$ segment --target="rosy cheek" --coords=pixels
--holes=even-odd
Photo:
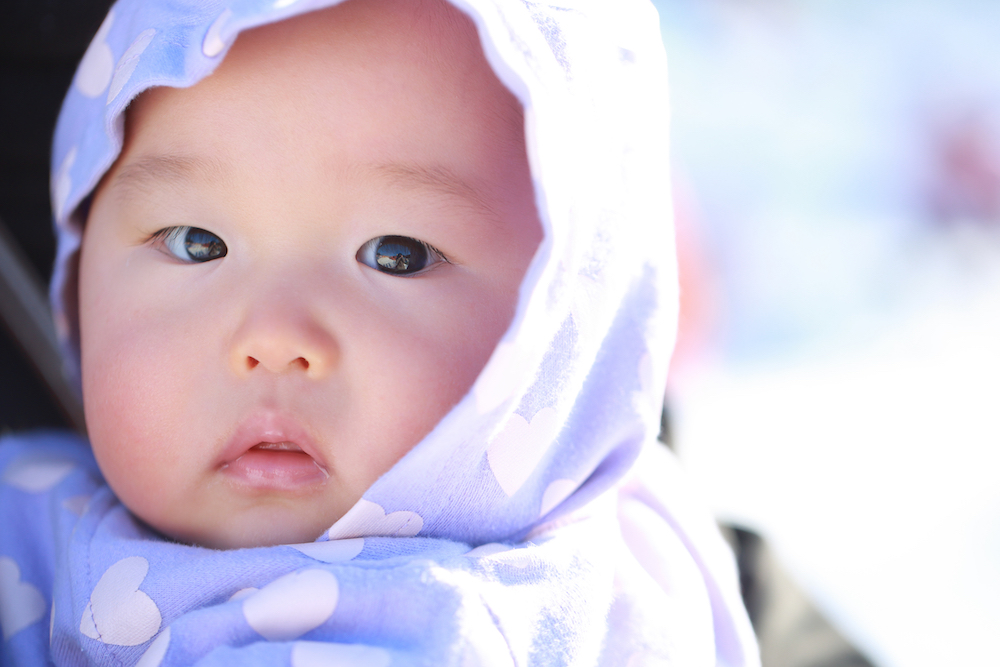
[[[417,416],[410,420],[414,443],[428,432],[469,389],[507,325],[510,317],[503,304],[484,303],[477,292],[451,289],[435,291],[412,296],[409,307],[402,309],[398,324],[383,332],[384,338],[372,342],[368,349],[386,362],[384,367],[393,370],[374,379],[384,387],[384,394],[394,396],[392,411],[413,413]]]
[[[176,440],[185,431],[182,421],[186,401],[190,393],[190,384],[184,381],[183,372],[188,366],[180,355],[184,340],[170,340],[174,329],[154,321],[154,325],[133,313],[120,309],[110,311],[106,319],[92,321],[84,331],[84,392],[88,427],[96,456],[111,486],[127,502],[134,497],[154,495],[148,491],[155,488],[160,497],[173,476],[174,467],[167,464],[172,456],[176,456]]]

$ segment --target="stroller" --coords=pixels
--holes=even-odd
[[[65,379],[45,292],[45,281],[51,270],[54,247],[48,196],[50,138],[62,98],[70,84],[76,66],[110,6],[112,0],[59,0],[45,3],[17,0],[4,5],[4,17],[0,25],[0,122],[5,129],[0,142],[0,325],[0,425],[0,431],[47,427],[85,429],[78,394]]]

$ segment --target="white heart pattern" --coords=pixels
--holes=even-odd
[[[242,600],[259,591],[259,589],[255,587],[246,587],[238,590],[230,596],[229,601],[237,601]]]
[[[37,493],[50,490],[69,474],[75,466],[74,462],[66,459],[42,455],[28,455],[15,460],[6,467],[3,474],[3,481],[24,491],[31,493]]]
[[[380,648],[362,645],[342,644],[319,642],[300,641],[292,645],[291,660],[292,667],[388,667],[391,662],[391,657],[388,652]]]
[[[339,593],[337,580],[332,573],[317,569],[307,569],[291,573],[278,578],[244,600],[243,613],[249,625],[264,638],[271,641],[285,641],[294,639],[323,624],[332,614],[337,604]]]
[[[46,601],[38,589],[34,586],[20,580],[20,570],[16,562],[8,557],[0,557],[0,625],[3,629],[3,636],[5,641],[24,628],[42,619],[45,615]]]
[[[328,533],[329,540],[338,540],[368,536],[385,536],[408,537],[417,535],[423,527],[423,519],[415,512],[402,510],[386,514],[382,506],[362,498],[342,517],[332,526]]]
[[[156,635],[160,628],[162,618],[159,610],[151,598],[139,588],[149,569],[149,562],[144,557],[134,556],[118,561],[106,570],[95,587],[81,619],[80,632],[89,637],[107,644],[126,646],[136,646],[144,643]]]
[[[364,538],[345,539],[288,545],[313,559],[328,563],[342,562],[351,560],[361,552],[364,546]]]
[[[495,409],[511,397],[517,389],[519,383],[523,381],[529,368],[528,360],[523,350],[512,343],[499,343],[490,360],[473,389],[478,413],[485,414]]]
[[[487,455],[490,467],[497,481],[508,497],[513,496],[523,485],[533,472],[559,431],[558,414],[554,408],[542,408],[535,414],[530,423],[519,415],[513,413],[503,428],[488,446]]]
[[[577,483],[570,479],[557,479],[550,483],[543,494],[541,502],[541,506],[539,514],[540,517],[545,515],[569,496],[577,488]]]

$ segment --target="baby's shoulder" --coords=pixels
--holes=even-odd
[[[62,533],[78,518],[78,502],[75,506],[72,500],[80,491],[95,488],[99,483],[99,475],[87,441],[72,432],[48,431],[9,433],[0,437],[0,611],[0,630],[4,638],[0,651],[0,664],[22,664],[25,656],[37,656],[37,646],[46,645],[47,629],[45,621],[55,583],[56,554],[55,547]]]
[[[79,505],[103,483],[88,442],[83,437],[68,431],[47,430],[8,434],[0,437],[0,538],[0,556],[10,556],[12,551],[21,551],[33,543],[52,544],[55,525],[67,523],[79,516]],[[62,517],[67,511],[71,515]]]
[[[66,473],[76,468],[83,468],[88,471],[98,471],[88,440],[72,431],[60,430],[34,430],[0,435],[0,485],[30,491],[38,487],[44,479],[60,478],[66,475],[55,475],[57,469]]]

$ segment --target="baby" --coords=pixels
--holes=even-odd
[[[214,74],[190,88],[156,88],[145,92],[129,107],[123,151],[96,191],[84,232],[80,261],[80,323],[83,393],[90,441],[101,470],[116,495],[139,517],[171,538],[222,549],[313,540],[343,515],[466,394],[513,317],[520,282],[541,237],[525,150],[521,108],[486,64],[471,20],[445,4],[373,0],[345,4],[244,32]]]
[[[7,437],[0,445],[0,664],[552,665],[757,664],[752,633],[739,599],[733,564],[707,514],[691,500],[669,454],[654,442],[677,306],[666,170],[664,62],[655,11],[639,2],[586,3],[507,0],[236,0],[229,5],[123,0],[109,14],[83,60],[60,117],[54,149],[53,199],[60,245],[53,291],[57,326],[82,387],[89,441],[54,433]]]

